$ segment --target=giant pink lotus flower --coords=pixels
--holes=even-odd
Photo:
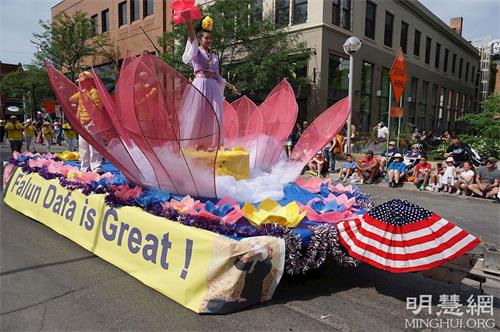
[[[80,135],[121,171],[128,180],[144,187],[197,197],[216,197],[215,164],[219,147],[219,130],[211,126],[206,126],[206,122],[218,121],[211,104],[185,77],[151,54],[145,53],[138,57],[126,56],[123,62],[114,99],[108,92],[95,71],[92,78],[79,88],[47,62],[46,66],[52,87],[66,118]],[[293,129],[297,116],[298,108],[292,88],[284,79],[270,93],[263,103],[257,106],[246,95],[230,104],[225,102],[224,124],[225,144],[229,146],[241,145],[251,153],[250,167],[266,171],[271,170],[282,157],[283,145]],[[312,122],[302,135],[290,158],[293,162],[305,164],[342,127],[349,112],[347,98],[331,107]],[[190,120],[191,131],[183,130],[185,116],[194,106],[191,101],[197,99],[196,107],[202,107],[208,118]],[[201,149],[207,152],[202,164],[193,157],[192,151]],[[87,111],[88,117],[82,117],[81,110]]]

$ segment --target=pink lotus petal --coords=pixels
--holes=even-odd
[[[170,202],[172,207],[179,211],[179,212],[191,214],[196,214],[198,209],[199,210],[200,210],[204,208],[204,204],[197,200],[194,200],[191,196],[187,195],[180,201],[173,200]]]
[[[130,188],[128,184],[126,184],[122,186],[117,186],[115,189],[115,195],[118,199],[126,201],[130,200],[128,199],[139,197],[142,193],[142,188],[139,186],[137,186],[132,189]]]
[[[325,183],[327,184],[332,182],[328,179],[323,179],[316,177],[311,177],[307,178],[296,178],[295,183],[304,189],[305,189],[313,193],[319,193],[320,191],[321,184]]]
[[[354,219],[358,216],[347,210],[342,212],[334,211],[323,213],[318,213],[312,209],[309,205],[304,208],[307,211],[306,216],[309,220],[319,222],[323,222],[327,223],[336,224],[344,220],[349,220]]]
[[[219,207],[225,204],[232,206],[237,205],[239,206],[237,201],[234,199],[228,196],[225,196],[219,200],[216,205],[216,207]]]

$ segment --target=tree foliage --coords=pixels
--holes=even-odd
[[[300,41],[300,35],[296,33],[291,34],[274,28],[272,21],[262,18],[262,9],[257,6],[258,1],[248,0],[218,0],[203,9],[203,13],[211,17],[214,21],[214,28],[212,32],[212,45],[213,51],[219,57],[221,70],[224,77],[237,86],[240,91],[256,101],[262,100],[269,91],[280,81],[284,78],[288,79],[294,87],[308,83],[306,71],[307,62],[312,52],[307,46],[305,42]],[[183,64],[181,58],[187,41],[187,30],[185,25],[174,26],[171,32],[165,33],[159,42],[167,51],[161,55],[164,60],[187,77],[192,76],[192,68]]]
[[[31,116],[33,116],[39,108],[43,100],[54,98],[48,77],[47,72],[42,68],[33,64],[31,64],[22,69],[7,74],[0,83],[2,93],[10,97],[21,96],[25,96],[28,108],[31,110]]]
[[[52,21],[39,21],[42,28],[42,33],[34,33],[32,43],[36,45],[39,51],[36,55],[38,61],[48,60],[59,69],[68,71],[71,79],[74,80],[78,72],[84,68],[84,62],[88,57],[97,56],[105,56],[114,62],[112,50],[106,50],[110,44],[107,34],[96,35],[92,19],[84,12],[78,11],[71,16],[63,12],[54,17]]]
[[[485,139],[490,155],[497,155],[500,147],[500,94],[495,94],[489,96],[482,104],[483,110],[479,113],[473,113],[464,115],[461,119],[465,124],[465,130],[467,134]]]

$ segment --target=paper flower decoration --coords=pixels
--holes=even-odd
[[[213,19],[211,17],[207,16],[202,20],[202,29],[208,31],[212,31],[213,25]]]
[[[169,193],[162,191],[152,190],[148,190],[143,192],[140,196],[135,198],[135,200],[141,207],[145,207],[145,206],[157,203],[163,203],[169,199],[170,197]]]
[[[292,202],[282,207],[278,203],[271,199],[267,199],[260,203],[258,210],[253,204],[246,202],[243,208],[244,216],[253,224],[257,226],[268,223],[275,223],[287,227],[296,227],[305,216],[306,212],[300,212],[299,206],[296,202]]]
[[[173,199],[169,202],[165,202],[163,205],[163,208],[173,208],[177,210],[182,213],[195,214],[204,207],[204,204],[197,200],[194,200],[191,196],[187,195],[187,196],[183,197],[181,201],[176,201],[178,200]]]
[[[142,188],[139,186],[133,187],[135,188],[130,188],[128,184],[127,184],[123,186],[117,186],[114,193],[116,197],[117,198],[123,201],[127,201],[133,198],[135,198],[141,195],[142,193]]]

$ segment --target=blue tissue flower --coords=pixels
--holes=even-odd
[[[230,213],[233,209],[233,207],[232,206],[228,204],[224,204],[219,207],[216,206],[213,202],[209,201],[208,200],[205,204],[205,210],[210,213],[214,215],[219,217],[223,217]]]
[[[144,207],[149,205],[158,203],[162,203],[168,200],[169,200],[170,196],[168,192],[153,190],[146,190],[138,197],[134,200],[142,207]]]

